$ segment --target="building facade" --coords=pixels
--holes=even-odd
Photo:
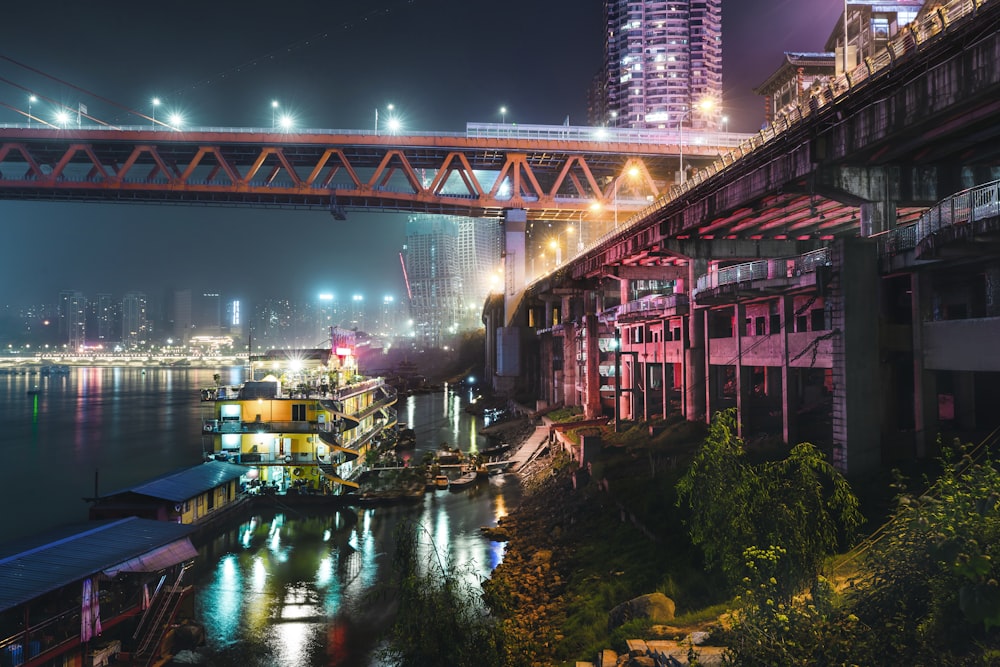
[[[606,39],[604,64],[600,86],[594,86],[594,91],[602,99],[590,107],[597,116],[590,119],[593,124],[632,128],[650,128],[669,129],[683,126],[702,129],[719,129],[721,116],[716,110],[720,107],[722,91],[722,73],[721,0],[605,0]],[[705,100],[710,100],[714,111],[700,112]]]

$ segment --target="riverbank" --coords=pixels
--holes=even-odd
[[[702,435],[678,426],[670,438],[625,445],[606,442],[600,460],[591,466],[594,482],[566,453],[545,447],[518,469],[524,494],[520,506],[483,534],[507,543],[504,559],[484,586],[486,598],[502,621],[509,636],[522,646],[534,665],[573,665],[577,660],[592,659],[609,646],[628,654],[628,642],[638,636],[653,639],[681,639],[714,623],[714,617],[670,625],[633,621],[616,628],[610,613],[615,606],[644,594],[665,593],[676,602],[678,615],[717,604],[700,563],[673,508],[673,482],[679,468],[678,461]],[[674,581],[684,581],[683,591]]]

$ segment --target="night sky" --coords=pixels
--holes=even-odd
[[[139,124],[144,121],[111,103],[149,115],[154,95],[162,99],[158,114],[180,109],[190,125],[271,127],[273,99],[303,127],[372,129],[375,109],[393,103],[406,129],[462,132],[467,121],[500,122],[499,107],[507,106],[506,122],[549,124],[586,124],[586,91],[603,58],[602,0],[447,0],[353,1],[178,0],[167,3],[53,1],[46,3],[4,2],[0,53],[71,86],[0,60],[0,103],[26,110],[26,93],[13,83],[75,107],[82,100],[90,115],[112,123]],[[404,242],[404,215],[351,212],[343,223],[322,212],[127,205],[0,202],[0,304],[52,303],[63,288],[120,295],[135,288],[159,299],[168,288],[220,292],[224,297],[309,299],[321,291],[333,291],[341,298],[360,291],[372,300],[404,291],[397,253]],[[780,64],[782,51],[820,51],[843,9],[841,0],[725,0],[723,8],[724,101],[731,131],[755,131],[763,121],[764,101],[751,92]],[[0,123],[24,123],[24,118],[0,106]],[[45,103],[35,103],[32,114],[50,118]]]

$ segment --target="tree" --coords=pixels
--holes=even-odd
[[[783,548],[785,553],[772,574],[778,583],[775,594],[786,600],[814,580],[825,556],[835,551],[843,538],[850,540],[863,521],[857,500],[846,481],[812,444],[804,443],[794,446],[785,459],[755,464],[748,462],[742,441],[736,434],[735,410],[727,410],[716,415],[703,445],[677,486],[678,506],[689,509],[688,527],[692,542],[701,546],[708,567],[720,571],[735,591],[746,574],[745,551],[749,548]]]

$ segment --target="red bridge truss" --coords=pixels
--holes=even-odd
[[[380,136],[372,133],[270,132],[258,130],[205,129],[181,131],[147,128],[76,128],[0,127],[0,199],[124,202],[327,209],[340,219],[349,210],[371,209],[498,218],[505,209],[524,208],[532,220],[571,219],[590,206],[614,206],[626,212],[640,209],[675,182],[678,166],[678,141],[667,143],[476,137],[454,134]],[[687,140],[683,152],[686,164],[708,163],[719,155],[720,148]]]

